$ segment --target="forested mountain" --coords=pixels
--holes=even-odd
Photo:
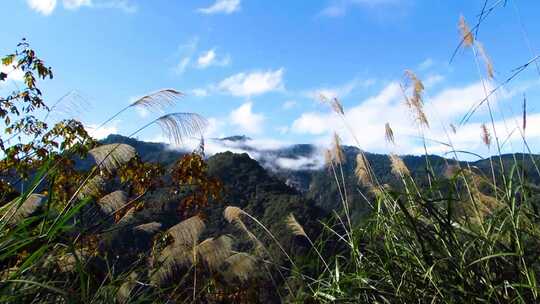
[[[360,186],[354,173],[356,165],[356,155],[360,152],[356,147],[342,146],[345,157],[343,165],[343,176],[338,171],[335,177],[332,170],[323,166],[318,159],[322,159],[322,150],[311,144],[298,144],[273,150],[258,150],[249,144],[250,138],[243,136],[233,136],[214,140],[225,143],[234,144],[234,148],[243,150],[257,157],[256,161],[246,154],[221,153],[208,157],[209,169],[226,184],[230,203],[239,202],[243,208],[249,199],[253,204],[264,197],[270,205],[272,199],[257,193],[278,189],[285,193],[296,192],[295,197],[300,193],[306,201],[327,213],[340,207],[340,199],[335,179],[345,180],[349,201],[353,202],[351,209],[353,216],[358,217],[368,210],[369,206],[358,190]],[[169,166],[188,150],[175,149],[166,144],[145,142],[119,135],[110,135],[102,143],[125,143],[133,146],[144,161],[157,162]],[[403,160],[418,184],[427,183],[427,165],[431,168],[435,176],[443,176],[451,165],[457,163],[453,160],[434,155],[426,156],[404,155]],[[399,183],[392,171],[389,157],[383,154],[365,153],[379,183],[392,185]],[[501,157],[492,157],[491,162],[497,169],[501,160],[506,171],[510,171],[515,159],[526,168],[530,179],[540,184],[540,180],[530,154],[508,154]],[[491,174],[490,158],[472,162],[461,162],[461,165],[467,165],[487,177]],[[287,168],[278,162],[283,159],[290,160],[313,160],[298,168]],[[540,156],[534,156],[539,162]]]

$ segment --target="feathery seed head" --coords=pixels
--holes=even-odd
[[[185,137],[192,136],[196,136],[201,137],[207,125],[207,121],[201,116],[195,113],[172,113],[160,117],[155,121],[161,128],[163,132],[168,138],[170,142],[179,145],[184,142]]]
[[[142,97],[133,102],[129,107],[141,107],[145,108],[149,110],[155,110],[153,109],[161,110],[166,107],[174,105],[180,98],[184,96],[184,94],[174,89],[164,89],[149,94]]]
[[[392,174],[393,172],[396,176],[401,177],[406,175],[410,175],[409,169],[407,167],[404,162],[398,155],[392,153],[388,156],[391,162]]]
[[[134,157],[136,156],[136,150],[131,146],[127,144],[108,144],[99,146],[90,150],[89,153],[94,159],[97,165],[99,165],[100,169],[104,169],[110,173],[114,172],[117,168],[126,163]]]
[[[341,147],[341,140],[338,134],[334,133],[333,139],[332,152],[332,158],[335,163],[339,164],[343,164],[346,160],[345,155]]]
[[[359,182],[365,185],[372,185],[371,180],[368,169],[368,165],[367,160],[363,152],[359,152],[356,157],[356,160],[355,175],[358,179]]]
[[[395,145],[394,133],[393,132],[392,128],[391,128],[389,123],[387,122],[385,125],[385,138],[387,142]]]
[[[479,55],[483,61],[487,72],[488,78],[492,79],[494,76],[494,69],[493,64],[484,47],[479,41],[476,41],[475,45],[476,45],[478,52]]]
[[[307,235],[304,230],[303,228],[298,222],[292,213],[291,213],[287,216],[286,221],[287,225],[294,235],[307,237]]]
[[[174,245],[184,245],[192,247],[196,244],[199,237],[205,227],[205,223],[200,216],[196,215],[177,224],[172,227],[166,232],[173,237],[174,241]]]
[[[484,122],[481,126],[482,135],[481,135],[483,143],[487,146],[486,147],[490,148],[491,142],[491,134],[490,134],[488,129]]]
[[[458,24],[459,29],[461,33],[463,44],[466,47],[470,47],[473,45],[474,41],[474,37],[468,25],[467,24],[463,15],[461,15]]]
[[[229,206],[225,208],[224,212],[224,216],[226,220],[230,223],[232,223],[238,220],[240,220],[240,216],[243,214],[243,210],[238,207],[233,206]]]

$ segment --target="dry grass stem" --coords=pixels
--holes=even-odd
[[[485,65],[488,77],[488,78],[492,79],[494,76],[494,69],[493,64],[484,47],[479,41],[476,41],[475,45],[476,45],[478,52],[478,53]]]

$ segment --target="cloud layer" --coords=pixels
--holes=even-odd
[[[216,2],[208,7],[198,9],[198,12],[209,15],[214,14],[231,14],[240,10],[240,4],[241,4],[240,0],[216,0]]]
[[[250,97],[270,92],[284,89],[283,79],[284,69],[280,68],[281,69],[274,70],[260,71],[248,73],[240,73],[230,76],[219,83],[218,88],[222,91],[227,92],[234,96]]]
[[[64,8],[70,10],[74,10],[78,9],[82,7],[99,8],[112,9],[118,9],[123,11],[127,13],[133,13],[137,11],[137,6],[130,2],[130,0],[62,0],[63,5]],[[27,0],[28,6],[33,10],[43,15],[47,16],[53,13],[57,6],[57,2],[60,2],[61,0]]]

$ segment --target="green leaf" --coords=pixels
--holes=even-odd
[[[12,64],[15,58],[15,54],[12,54],[8,55],[3,58],[2,59],[2,64],[6,66],[7,66]]]

